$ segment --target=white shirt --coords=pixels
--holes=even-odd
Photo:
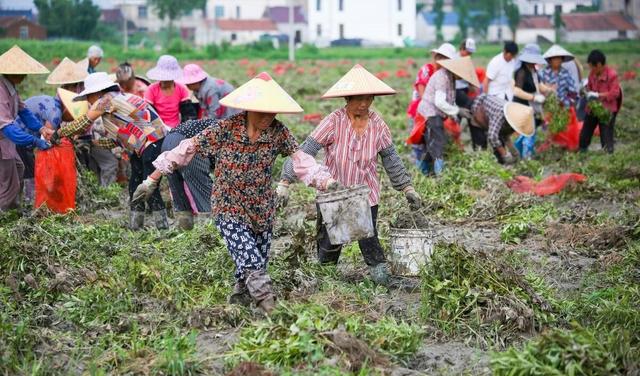
[[[516,64],[516,58],[508,62],[504,59],[503,53],[500,53],[491,60],[487,67],[486,75],[490,81],[488,87],[488,94],[494,96],[511,99],[513,96],[511,88]]]

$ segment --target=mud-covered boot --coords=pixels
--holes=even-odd
[[[383,262],[371,267],[370,265],[369,270],[370,278],[374,283],[385,286],[388,286],[390,281],[390,274],[387,262]]]
[[[154,211],[153,214],[154,221],[155,225],[158,230],[168,229],[169,228],[166,209],[161,209],[163,210]]]
[[[246,285],[251,296],[255,301],[257,306],[267,315],[275,308],[275,296],[273,292],[271,279],[265,270],[251,270],[247,272]]]
[[[248,289],[246,285],[243,281],[237,281],[234,286],[232,294],[229,296],[228,300],[229,304],[234,304],[248,307],[251,303],[252,299]]]
[[[31,206],[33,206],[35,197],[35,179],[31,178],[29,179],[24,179],[23,186],[23,201],[27,204]]]
[[[136,231],[142,229],[144,225],[144,221],[145,213],[144,211],[130,211],[130,216],[129,229]]]
[[[435,175],[437,176],[441,176],[443,172],[444,168],[444,160],[440,158],[436,159],[435,158],[433,169]]]
[[[190,211],[177,211],[176,213],[175,211],[175,216],[177,228],[181,230],[189,230],[193,229],[194,225],[194,217],[192,212]]]

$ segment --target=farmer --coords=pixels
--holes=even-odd
[[[213,216],[236,267],[234,289],[229,299],[230,303],[247,304],[251,297],[260,309],[267,313],[275,307],[275,298],[267,268],[276,204],[274,191],[271,186],[273,165],[278,155],[293,157],[296,174],[309,185],[322,189],[333,188],[336,184],[325,167],[317,165],[314,159],[300,150],[294,137],[289,131],[275,116],[279,113],[301,113],[302,109],[267,73],[263,72],[234,91],[221,100],[222,105],[243,111],[224,120],[203,119],[191,122],[206,124],[206,128],[194,137],[182,141],[178,147],[162,154],[154,163],[156,170],[136,189],[135,198],[143,198],[155,190],[161,176],[173,173],[178,168],[187,166],[194,156],[212,157],[215,161],[214,173],[215,181],[211,198]]]
[[[136,202],[132,200],[135,189],[153,170],[152,162],[160,153],[163,139],[165,135],[165,125],[154,110],[141,98],[131,94],[120,92],[119,86],[112,81],[106,73],[99,72],[90,75],[84,80],[85,89],[72,100],[75,101],[87,100],[91,106],[91,110],[77,122],[72,123],[62,128],[58,132],[60,136],[68,137],[84,132],[98,116],[102,117],[105,130],[108,137],[100,140],[100,144],[109,149],[120,146],[130,153],[131,173],[129,184],[130,202],[130,229],[137,230],[144,226],[145,202],[141,201]],[[158,189],[150,193],[147,203],[152,211],[155,224],[158,229],[168,229],[168,223],[165,205]]]
[[[117,67],[115,74],[115,80],[119,85],[121,89],[124,93],[129,93],[144,98],[145,93],[147,90],[150,83],[144,78],[135,74],[132,66],[128,62],[124,62]]]
[[[475,99],[472,105],[470,113],[463,116],[470,116],[470,125],[487,131],[489,141],[499,162],[503,164],[515,164],[517,160],[510,151],[514,148],[511,142],[511,136],[514,130],[518,133],[525,136],[532,136],[535,130],[533,112],[533,108],[514,102],[508,102],[500,97],[486,94],[482,94]]]
[[[559,102],[570,114],[569,122],[565,130],[552,135],[552,141],[561,146],[573,150],[577,149],[579,136],[579,126],[574,107],[577,96],[575,83],[569,71],[562,66],[563,63],[574,59],[573,55],[559,45],[552,45],[543,56],[549,65],[540,72],[540,81],[544,84],[552,88]]]
[[[16,150],[16,146],[36,147],[42,150],[46,150],[51,146],[49,142],[24,130],[20,125],[16,124],[18,119],[22,121],[29,130],[33,131],[47,139],[51,138],[53,131],[40,123],[32,112],[27,109],[21,100],[17,91],[16,86],[22,82],[28,74],[44,74],[50,71],[16,45],[0,56],[0,208],[0,212],[16,208],[21,204],[19,198],[21,190],[24,170],[24,165]]]
[[[100,63],[103,57],[103,51],[98,45],[93,45],[88,48],[87,54],[87,73],[95,73],[97,65]]]
[[[455,84],[456,92],[456,99],[455,101],[458,106],[465,108],[470,108],[471,102],[469,95],[470,88],[469,83],[463,80],[456,80]],[[474,39],[470,38],[466,38],[461,42],[458,53],[457,57],[463,57],[472,56],[476,49],[476,44]]]
[[[156,66],[148,71],[146,75],[149,79],[157,81],[149,86],[145,94],[145,99],[155,107],[162,120],[169,130],[177,126],[181,121],[181,111],[187,111],[192,108],[189,98],[190,94],[186,86],[175,81],[182,78],[183,72],[176,58],[170,55],[162,55],[158,60]]]
[[[519,54],[515,75],[515,87],[518,88],[525,94],[523,98],[516,95],[513,100],[514,102],[533,107],[535,114],[540,115],[542,112],[541,104],[545,101],[545,96],[541,93],[548,93],[544,85],[539,82],[538,75],[538,66],[542,66],[546,65],[546,61],[542,56],[540,47],[536,43],[526,44],[520,56]],[[530,159],[533,157],[535,141],[535,130],[533,135],[529,137],[521,135],[516,139],[516,146],[520,153],[520,156],[524,159]],[[536,127],[541,121],[539,115],[536,119]]]
[[[428,173],[433,172],[437,177],[442,174],[444,167],[444,151],[446,140],[444,126],[445,117],[457,118],[460,109],[455,103],[455,82],[456,78],[464,79],[472,85],[479,86],[476,72],[470,57],[442,60],[437,63],[444,69],[439,69],[429,81],[418,112],[427,120],[427,128],[425,135],[426,152],[424,158],[428,166],[424,170]]]
[[[365,262],[369,268],[371,278],[375,283],[389,285],[389,270],[385,256],[377,235],[376,221],[380,196],[380,184],[377,172],[377,157],[381,157],[383,165],[395,189],[404,192],[412,210],[418,210],[421,205],[420,197],[411,185],[411,178],[394,147],[389,128],[380,115],[369,109],[375,96],[395,94],[393,89],[377,78],[360,65],[356,65],[325,93],[322,98],[345,98],[345,106],[327,115],[301,146],[301,150],[314,157],[324,148],[325,162],[331,174],[341,185],[348,186],[365,184],[370,188],[369,199],[375,232],[375,236],[358,241]],[[321,264],[337,264],[342,246],[330,244],[328,232],[323,222],[321,213],[318,208],[317,232],[318,257]],[[282,177],[277,189],[279,201],[284,205],[288,200],[288,187],[295,177],[291,159],[284,164]]]
[[[195,95],[199,102],[199,111],[198,118],[224,119],[238,112],[221,105],[218,101],[234,90],[233,86],[227,82],[221,79],[210,77],[198,64],[189,64],[184,67],[183,73],[183,77],[179,82],[187,86]]]
[[[516,43],[512,41],[507,41],[504,45],[503,51],[492,59],[489,63],[487,67],[485,80],[483,84],[483,92],[493,96],[497,96],[511,101],[512,95],[511,90],[512,86],[513,76],[515,69],[515,59],[518,52],[518,47]]]
[[[440,67],[437,63],[438,60],[455,58],[456,54],[455,47],[449,43],[444,43],[436,49],[430,51],[432,60],[424,65],[418,72],[413,86],[412,99],[407,110],[409,121],[409,129],[412,134],[415,127],[423,127],[426,119],[418,115],[418,108],[421,102],[427,84],[432,76]],[[420,134],[420,142],[412,145],[416,166],[426,174],[425,170],[424,151],[425,147]]]
[[[606,57],[602,51],[598,50],[592,50],[588,56],[587,60],[590,70],[587,87],[587,99],[594,101],[599,101],[602,105],[609,113],[609,118],[608,122],[604,122],[595,116],[593,109],[588,106],[586,115],[580,135],[580,142],[579,146],[581,151],[587,151],[595,128],[599,126],[600,132],[601,144],[604,150],[608,153],[613,153],[614,149],[614,127],[616,118],[622,104],[622,91],[618,79],[617,72],[606,63]]]

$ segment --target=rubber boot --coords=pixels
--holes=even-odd
[[[252,299],[248,289],[244,281],[237,281],[234,286],[232,294],[229,296],[228,301],[229,304],[234,304],[248,307],[251,303]]]
[[[154,211],[153,214],[154,221],[156,228],[160,230],[167,229],[169,228],[166,209],[161,209],[163,210]]]
[[[190,211],[177,211],[176,213],[175,211],[175,216],[177,228],[181,230],[189,230],[193,229],[194,225],[194,217],[192,212]]]
[[[132,230],[136,231],[142,229],[144,225],[144,221],[145,213],[144,211],[131,211],[130,213],[130,217],[129,228]]]
[[[433,168],[434,170],[434,174],[437,176],[441,176],[442,173],[444,169],[444,160],[440,158],[436,159],[435,159]]]
[[[428,175],[430,174],[431,166],[430,162],[426,160],[422,160],[418,163],[418,167],[420,171],[421,171],[423,175]]]
[[[31,178],[27,179],[24,179],[23,184],[23,201],[27,204],[31,206],[33,206],[35,197],[35,179]]]
[[[256,303],[256,304],[267,316],[275,307],[275,296],[273,292],[271,279],[265,270],[249,270],[245,282],[249,293]]]
[[[388,286],[390,281],[390,274],[387,262],[383,262],[371,267],[370,265],[369,270],[370,278],[374,283],[385,286]]]

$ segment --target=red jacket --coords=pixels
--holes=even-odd
[[[612,68],[605,66],[603,72],[597,77],[592,70],[589,75],[587,89],[599,93],[599,99],[603,104],[604,107],[613,113],[619,112],[622,102],[622,93],[618,78],[617,72]]]

